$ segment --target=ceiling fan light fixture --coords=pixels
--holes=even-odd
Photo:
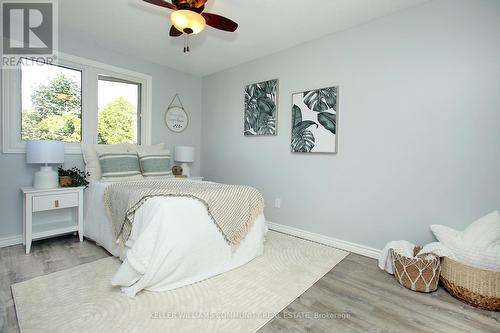
[[[204,29],[206,25],[206,21],[204,17],[198,13],[190,10],[186,10],[182,9],[183,10],[178,10],[171,12],[170,19],[175,28],[179,31],[184,32],[188,34],[196,34],[200,32]]]

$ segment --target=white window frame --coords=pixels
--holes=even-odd
[[[65,154],[81,154],[81,144],[97,144],[98,96],[98,81],[99,75],[109,76],[141,84],[140,113],[140,143],[144,145],[151,145],[152,97],[152,76],[83,58],[59,52],[57,65],[82,71],[82,132],[81,143],[65,143]],[[21,69],[2,69],[2,150],[4,154],[25,154],[25,141],[21,141]]]

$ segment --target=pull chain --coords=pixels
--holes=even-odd
[[[186,53],[190,52],[189,41],[189,34],[185,34],[184,51],[184,53]]]

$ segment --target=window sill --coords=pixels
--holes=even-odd
[[[68,155],[77,155],[82,154],[82,150],[80,144],[65,144],[65,154]],[[3,147],[3,154],[25,154],[26,152],[25,148],[25,144],[20,144],[19,146],[15,147]]]

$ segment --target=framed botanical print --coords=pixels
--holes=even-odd
[[[323,88],[292,94],[292,124],[291,147],[292,152],[309,153],[337,153],[338,100],[338,86]]]
[[[245,94],[244,101],[245,105],[244,116],[244,136],[254,136],[277,135],[278,88],[279,80],[275,79],[248,85],[245,88]]]

